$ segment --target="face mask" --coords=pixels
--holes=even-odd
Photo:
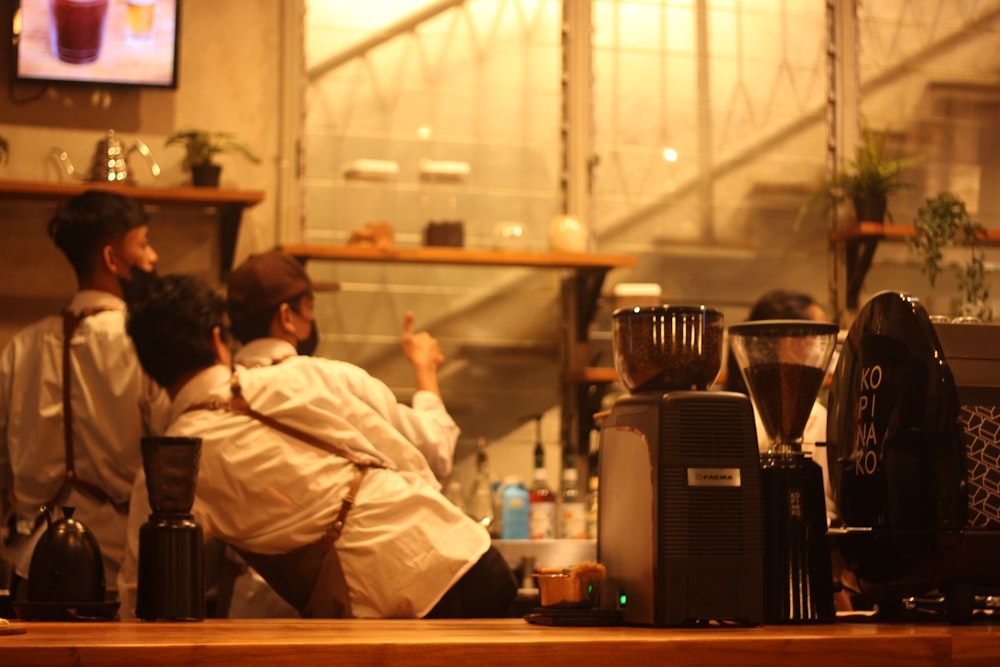
[[[319,339],[317,322],[314,320],[311,322],[310,333],[305,339],[299,340],[296,346],[297,354],[307,356],[312,356],[315,352],[318,346]]]
[[[130,279],[118,278],[126,303],[144,292],[144,287],[154,280],[157,276],[155,269],[148,271],[142,269],[134,265],[129,266]]]

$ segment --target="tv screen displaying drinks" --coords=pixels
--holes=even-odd
[[[176,87],[179,6],[180,0],[21,0],[14,16],[14,33],[16,76],[19,80],[135,85],[171,88]]]

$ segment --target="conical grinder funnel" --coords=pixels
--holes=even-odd
[[[836,324],[799,320],[765,320],[734,325],[729,328],[730,346],[768,435],[773,453],[801,452],[803,431],[820,389],[835,348],[838,330]]]
[[[770,440],[770,450],[761,457],[761,480],[764,538],[765,623],[829,622],[835,618],[832,584],[833,580],[826,521],[821,467],[802,453],[803,431],[821,386],[835,347],[838,329],[836,325],[803,320],[767,320],[731,326],[729,331],[731,348]]]
[[[201,439],[188,437],[149,436],[143,438],[141,444],[146,482],[150,505],[154,513],[173,513],[186,514],[190,513],[194,500],[200,455]]]

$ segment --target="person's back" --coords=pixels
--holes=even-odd
[[[370,438],[375,446],[394,459],[401,468],[420,472],[436,487],[451,474],[459,430],[443,403],[437,381],[437,369],[444,359],[438,343],[428,332],[414,332],[414,315],[408,311],[404,320],[402,339],[403,352],[414,372],[415,390],[411,406],[401,405],[386,385],[365,372],[352,373],[353,383],[331,387],[327,390],[342,395],[344,400],[360,397],[387,420]],[[319,338],[315,313],[312,281],[303,266],[296,259],[277,251],[251,256],[235,268],[230,278],[227,293],[227,309],[233,334],[242,345],[235,353],[234,362],[245,367],[266,366],[315,352]]]
[[[142,371],[125,328],[125,305],[119,279],[131,279],[132,270],[150,271],[157,257],[146,240],[145,217],[137,204],[118,195],[88,192],[61,207],[50,224],[50,235],[74,266],[80,287],[61,315],[47,317],[16,333],[0,355],[0,486],[4,518],[12,517],[10,540],[16,575],[26,579],[34,546],[44,524],[39,508],[75,507],[74,516],[95,534],[104,556],[106,584],[112,589],[124,552],[125,515],[134,477],[141,465],[140,438],[164,425],[168,398]],[[71,429],[65,429],[67,410]],[[70,469],[77,483],[69,483]]]
[[[401,469],[370,438],[391,432],[387,417],[343,386],[366,381],[363,370],[343,362],[296,356],[273,366],[233,369],[223,327],[224,307],[209,287],[185,276],[168,276],[140,303],[133,303],[129,330],[146,371],[165,386],[173,398],[168,436],[200,436],[202,447],[193,514],[208,539],[217,537],[237,548],[280,594],[306,616],[406,617],[441,616],[497,616],[508,612],[517,592],[513,576],[483,528],[448,502],[425,474]],[[135,588],[139,530],[149,513],[140,471],[130,512],[128,551],[119,586],[131,596]]]

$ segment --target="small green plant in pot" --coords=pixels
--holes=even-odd
[[[892,217],[887,207],[888,195],[910,186],[901,179],[901,173],[921,161],[921,157],[889,157],[886,148],[888,133],[875,131],[865,125],[862,131],[862,141],[855,154],[855,158],[836,171],[815,190],[800,210],[795,223],[797,228],[808,215],[819,206],[824,211],[847,200],[853,203],[857,222],[883,222],[886,215],[892,221]]]
[[[237,140],[232,133],[191,129],[177,131],[167,139],[166,145],[179,145],[185,148],[184,168],[192,172],[192,185],[213,187],[218,186],[221,167],[214,160],[216,155],[230,153],[240,154],[255,164],[260,163],[260,159],[248,146]]]
[[[909,248],[921,259],[923,272],[933,287],[942,270],[943,252],[944,248],[964,248],[969,250],[969,260],[957,270],[958,285],[962,298],[962,315],[978,317],[985,321],[992,321],[992,311],[989,305],[990,286],[986,281],[985,252],[982,246],[986,231],[983,225],[974,221],[969,213],[963,200],[949,192],[942,192],[933,198],[928,198],[914,220],[915,236],[908,240]]]

